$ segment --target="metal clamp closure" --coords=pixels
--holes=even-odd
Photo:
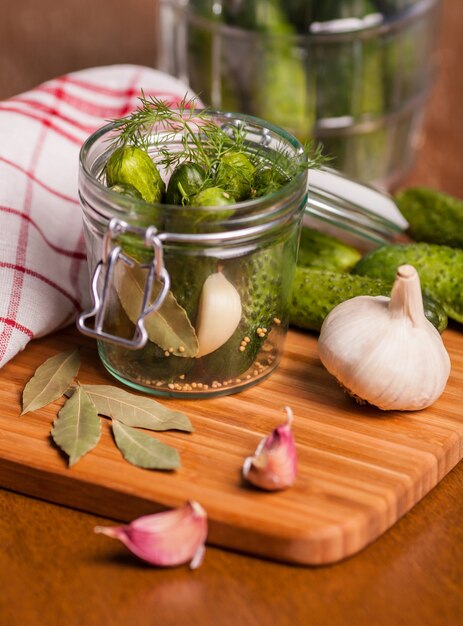
[[[132,226],[114,217],[109,224],[103,240],[102,258],[97,264],[91,282],[91,290],[93,305],[91,309],[81,313],[77,321],[77,327],[85,335],[131,349],[138,349],[144,347],[148,339],[148,335],[143,322],[147,316],[161,307],[170,289],[170,277],[164,265],[162,242],[158,235],[157,229],[152,226],[145,230],[139,227]],[[130,233],[143,236],[146,247],[154,249],[153,260],[148,264],[141,264],[140,268],[149,268],[144,288],[141,308],[135,323],[135,331],[132,339],[126,339],[109,333],[103,330],[111,287],[117,262],[122,262],[132,267],[136,264],[134,260],[124,254],[120,245],[114,245],[114,241],[122,234]],[[150,299],[155,281],[159,281],[162,286],[154,301],[150,305]],[[93,324],[88,322],[94,318]]]

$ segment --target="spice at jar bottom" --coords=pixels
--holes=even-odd
[[[246,370],[242,371],[242,367],[236,368],[233,364],[229,365],[225,363],[223,367],[213,367],[208,370],[200,366],[187,373],[169,375],[169,364],[164,362],[148,363],[141,366],[139,357],[134,361],[131,357],[134,353],[127,351],[122,355],[120,349],[112,350],[112,346],[104,346],[104,354],[100,346],[100,354],[108,369],[113,369],[115,373],[123,371],[125,378],[136,386],[150,387],[159,391],[166,388],[172,392],[176,392],[184,396],[193,396],[210,392],[215,395],[228,394],[261,381],[269,375],[278,364],[278,349],[269,341],[264,343],[256,358]],[[162,372],[162,376],[149,377],[151,368]]]

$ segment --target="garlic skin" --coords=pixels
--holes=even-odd
[[[327,316],[322,326],[318,342],[319,357],[326,368],[352,396],[385,410],[419,410],[430,406],[444,391],[450,372],[450,359],[439,333],[424,315],[419,276],[412,265],[402,265],[398,270],[390,298],[382,297],[359,296],[346,301],[335,307]]]
[[[289,407],[285,407],[288,415],[287,422],[275,428],[270,435],[261,440],[253,456],[247,457],[244,462],[242,472],[245,479],[255,486],[268,491],[275,491],[288,488],[294,483],[297,473],[297,459],[294,438],[291,428],[293,413]]]
[[[199,345],[199,349],[196,358],[204,356],[214,351],[223,345],[233,334],[241,320],[242,312],[241,300],[239,294],[235,288],[219,270],[208,277],[204,283],[201,293],[198,310],[198,318],[196,332]]]
[[[197,502],[189,501],[179,508],[141,517],[135,520],[128,525],[116,527],[96,526],[93,531],[120,540],[134,554],[141,559],[156,566],[171,567],[190,562],[190,568],[194,569],[200,566],[204,557],[207,532],[207,515],[205,511]]]

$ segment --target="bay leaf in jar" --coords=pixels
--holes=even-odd
[[[195,331],[185,310],[179,305],[171,291],[169,291],[163,303],[159,309],[149,314],[144,320],[149,339],[163,350],[179,357],[194,357],[198,351],[198,342]],[[118,263],[115,272],[115,285],[122,306],[131,322],[136,323],[141,310],[148,270],[136,265],[132,267],[122,263]],[[161,289],[161,283],[155,282],[150,299],[150,303],[154,302]]]

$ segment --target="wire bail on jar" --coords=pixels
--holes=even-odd
[[[77,326],[83,334],[134,350],[142,348],[147,344],[148,336],[144,323],[146,317],[161,307],[170,289],[170,277],[164,265],[162,242],[158,235],[157,230],[153,225],[146,229],[130,225],[124,221],[116,218],[112,218],[104,235],[102,249],[102,257],[95,267],[91,282],[92,308],[80,314],[77,321]],[[142,304],[135,326],[135,332],[130,340],[103,331],[111,284],[114,276],[114,272],[117,262],[121,261],[131,267],[135,265],[135,261],[123,253],[121,245],[114,245],[114,241],[121,235],[129,233],[143,237],[146,248],[152,248],[154,253],[151,263],[139,266],[148,270],[144,288]],[[157,280],[162,287],[154,300],[150,305],[150,300],[153,287]],[[94,317],[93,326],[88,322]]]

